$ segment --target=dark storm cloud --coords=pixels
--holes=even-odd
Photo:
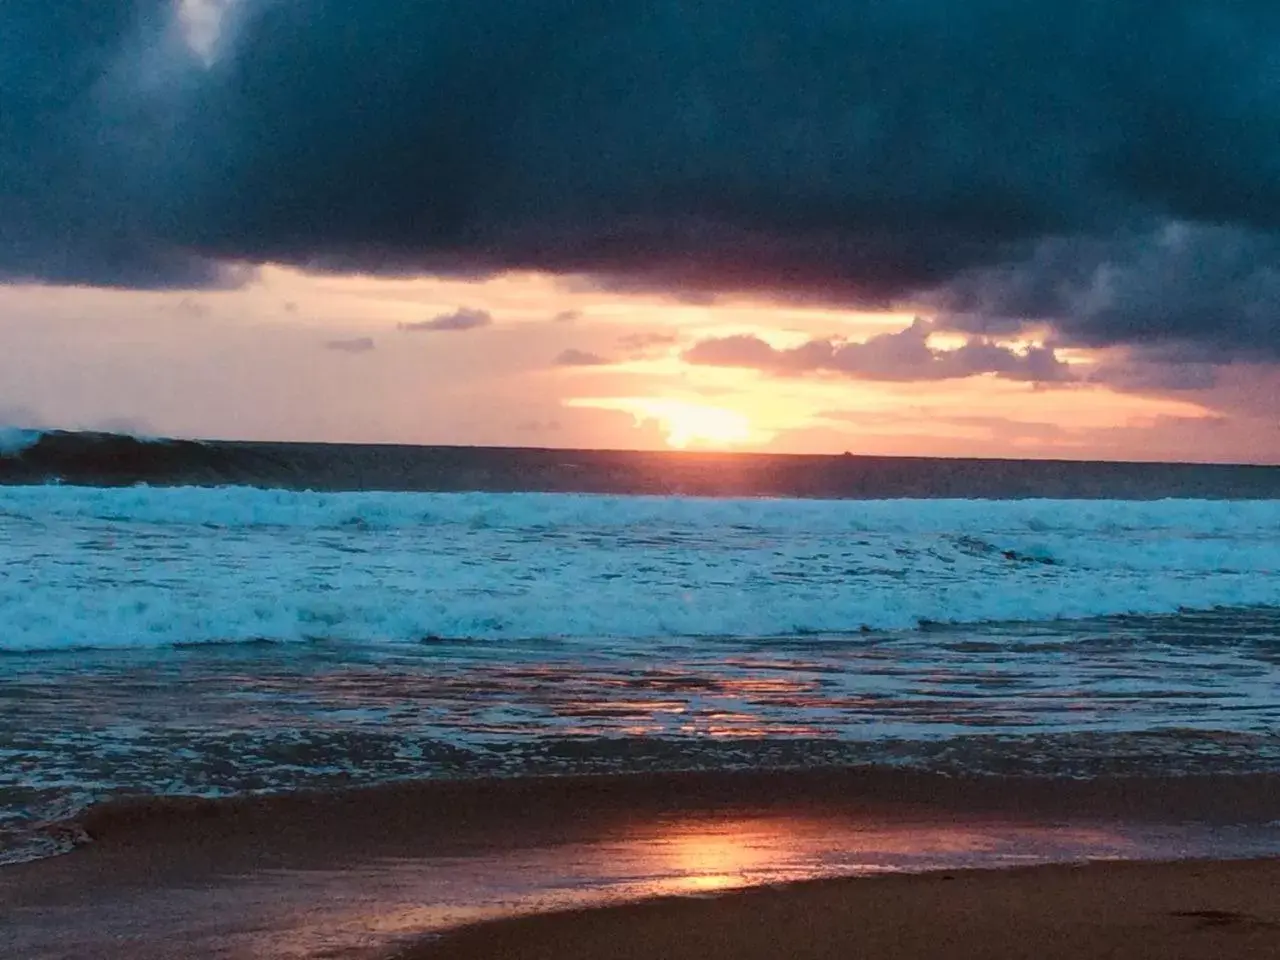
[[[0,11],[0,184],[0,272],[49,280],[173,286],[236,282],[218,264],[282,261],[318,269],[473,275],[517,266],[583,274],[612,289],[665,288],[695,299],[730,289],[871,306],[930,301],[973,330],[1052,320],[1065,340],[1089,344],[1182,341],[1239,353],[1275,353],[1279,342],[1273,267],[1280,221],[1280,75],[1275,63],[1280,7],[1272,0],[970,0],[888,0],[623,3],[594,0],[507,0],[500,9],[470,0],[299,0],[287,4],[243,0],[234,40],[209,70],[174,49],[162,0],[7,0]],[[1187,253],[1157,247],[1173,223],[1190,238]]]
[[[780,375],[800,375],[808,373],[837,373],[861,379],[895,381],[959,379],[981,374],[992,374],[1005,379],[1042,383],[1072,380],[1071,369],[1049,349],[1035,346],[1019,353],[980,337],[972,337],[956,349],[944,350],[931,347],[927,340],[934,327],[930,322],[917,319],[910,327],[902,331],[875,336],[861,343],[826,339],[810,340],[795,348],[778,349],[756,336],[744,335],[700,341],[682,355],[686,362],[699,365],[751,368]]]
[[[153,153],[155,163],[172,147],[157,136],[164,112],[125,80],[131,56],[141,68],[145,48],[161,35],[170,7],[159,0],[6,0],[0,7],[0,281],[31,281],[123,287],[178,288],[237,286],[252,277],[252,270],[190,248],[174,235],[161,204],[179,198],[155,192],[164,187],[128,161]]]
[[[325,342],[326,349],[353,354],[358,354],[373,351],[376,347],[375,341],[369,337],[332,340]]]
[[[1121,343],[1163,348],[1165,362],[1235,358],[1260,353],[1280,359],[1280,236],[1241,228],[1179,224],[1135,234],[1104,238],[1061,238],[1042,241],[1024,258],[964,273],[932,297],[954,327],[992,332],[1016,328],[1024,318],[1054,318],[1062,335],[1081,345],[1100,346]],[[1198,344],[1193,354],[1170,350],[1180,342]]]
[[[456,311],[423,321],[398,324],[399,329],[410,332],[461,332],[478,329],[492,325],[493,321],[491,314],[483,309],[461,308]]]
[[[561,352],[554,360],[554,364],[558,366],[598,366],[610,364],[608,359],[598,354],[574,348],[568,348]]]
[[[1158,394],[1208,390],[1216,386],[1221,380],[1221,368],[1212,364],[1195,362],[1146,361],[1139,359],[1130,359],[1121,362],[1099,364],[1088,376],[1088,381],[1114,387],[1127,392]]]

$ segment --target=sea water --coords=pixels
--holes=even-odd
[[[31,857],[57,846],[34,827],[119,793],[225,793],[336,786],[418,777],[893,762],[935,769],[1073,776],[1105,772],[1240,772],[1280,768],[1280,500],[799,500],[514,493],[310,492],[243,487],[85,487],[50,485],[0,487],[0,842],[8,859]]]

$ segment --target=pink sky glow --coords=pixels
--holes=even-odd
[[[1221,370],[1213,386],[1107,385],[1098,373],[1125,361],[1124,354],[1061,350],[1069,375],[1061,382],[1036,383],[984,373],[941,379],[823,368],[769,370],[690,363],[684,354],[697,343],[733,337],[761,340],[780,356],[816,341],[855,345],[911,327],[913,313],[859,313],[725,297],[710,303],[683,302],[659,295],[613,293],[584,282],[536,274],[508,274],[484,281],[317,276],[268,266],[241,289],[220,292],[156,293],[45,286],[0,286],[0,425],[126,430],[156,435],[238,439],[654,449],[675,447],[808,453],[1280,462],[1280,433],[1271,414],[1280,379],[1271,368],[1242,365]],[[965,340],[950,332],[928,337],[928,348],[944,359]],[[1014,340],[994,344],[1018,357],[1038,343]]]

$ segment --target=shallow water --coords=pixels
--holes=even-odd
[[[578,643],[382,645],[328,643],[11,655],[0,660],[0,831],[6,860],[52,850],[31,828],[101,799],[128,793],[224,794],[371,783],[401,778],[894,763],[935,770],[1073,776],[1103,773],[1233,773],[1280,769],[1276,667],[1264,657],[1275,624],[1269,615],[1225,613],[1213,616],[939,631],[852,639],[809,638],[737,644],[724,640],[653,647]]]

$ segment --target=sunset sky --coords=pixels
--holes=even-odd
[[[1156,9],[1133,0],[944,3],[939,0],[612,4],[574,0],[510,0],[502,5],[338,0],[8,0],[0,19],[0,425],[117,430],[176,436],[498,445],[1280,462],[1280,9],[1273,3],[1172,0]]]

